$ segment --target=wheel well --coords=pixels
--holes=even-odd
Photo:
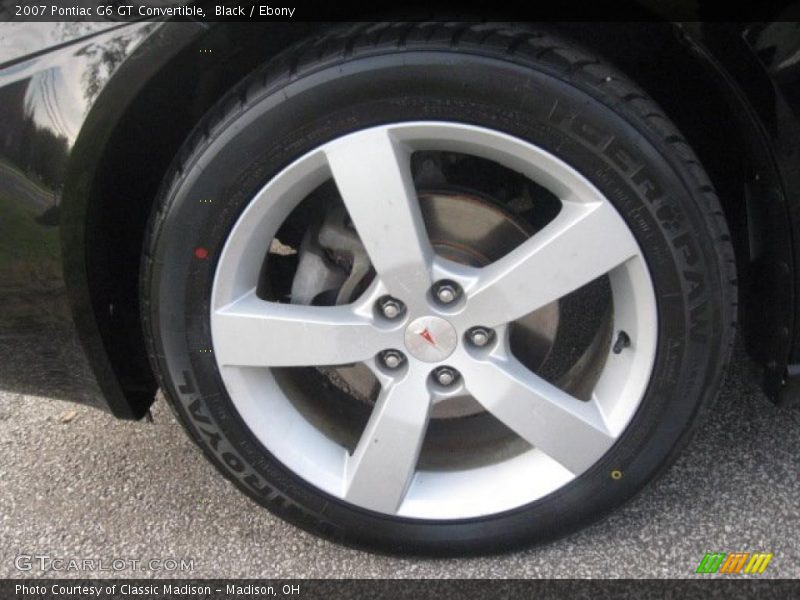
[[[90,217],[86,232],[87,270],[89,290],[104,345],[125,394],[131,402],[151,401],[157,386],[146,354],[139,314],[139,265],[147,222],[162,179],[179,148],[203,114],[237,82],[265,60],[296,41],[321,30],[323,24],[294,25],[266,24],[262,27],[234,23],[215,26],[161,69],[126,109],[110,139],[89,197]],[[747,181],[757,167],[746,153],[736,150],[750,146],[745,130],[731,126],[738,120],[726,97],[704,67],[675,36],[673,26],[663,23],[584,24],[556,25],[563,33],[611,60],[657,100],[676,123],[699,156],[717,189],[732,233],[740,276],[749,279],[751,237],[745,193]]]

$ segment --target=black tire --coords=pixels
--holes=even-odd
[[[572,43],[547,33],[506,26],[395,23],[344,29],[307,42],[280,55],[239,85],[205,117],[184,147],[165,183],[152,218],[143,261],[141,287],[144,325],[152,361],[166,395],[189,433],[219,470],[247,494],[281,518],[336,541],[388,551],[452,554],[496,551],[557,536],[588,523],[624,503],[672,462],[718,390],[732,345],[736,308],[735,267],[725,221],[713,188],[693,152],[660,108],[622,74]],[[292,160],[333,137],[384,122],[427,119],[452,120],[498,129],[541,146],[576,168],[614,203],[641,245],[656,289],[660,327],[655,367],[647,393],[631,424],[601,461],[555,493],[523,507],[487,518],[434,522],[389,517],[354,507],[322,492],[292,474],[257,441],[235,412],[210,353],[209,296],[216,258],[234,222],[259,188]],[[193,250],[200,246],[209,250],[208,260],[194,260]],[[225,202],[199,204],[206,197],[225,198]]]

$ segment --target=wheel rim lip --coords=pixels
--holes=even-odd
[[[396,516],[420,519],[456,519],[481,517],[513,509],[546,496],[579,476],[556,463],[534,447],[508,460],[477,468],[447,472],[417,471]],[[343,476],[347,452],[305,421],[279,386],[270,368],[232,367],[216,363],[232,403],[248,428],[267,450],[295,474],[331,496],[343,500]],[[259,190],[237,220],[222,250],[214,277],[211,301],[212,343],[214,338],[214,312],[254,286],[263,261],[263,252],[293,208],[308,194],[330,176],[322,144],[291,163]],[[431,149],[462,152],[486,158],[523,173],[563,199],[579,189],[607,202],[601,192],[573,168],[554,155],[526,141],[495,130],[460,123],[419,121],[381,125],[415,150]],[[654,363],[657,338],[657,310],[652,281],[640,247],[638,255],[609,273],[614,303],[614,320],[633,330],[638,346],[633,363],[625,369],[605,367],[594,389],[606,392],[616,390],[621,398],[605,416],[618,439],[642,402]],[[505,491],[484,497],[475,492],[479,488]],[[436,261],[442,277],[448,276],[446,262]],[[537,156],[538,162],[532,164],[519,160],[519,156]],[[302,452],[295,442],[304,440]]]

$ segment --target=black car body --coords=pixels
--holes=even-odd
[[[137,282],[145,225],[162,178],[181,143],[207,109],[252,68],[293,42],[322,28],[324,24],[153,22],[9,23],[0,28],[0,314],[0,382],[9,390],[83,402],[107,409],[120,418],[137,419],[146,414],[157,390],[141,334]],[[676,23],[654,22],[613,24],[577,23],[551,25],[612,60],[636,80],[660,103],[693,145],[717,186],[734,240],[739,277],[742,333],[749,351],[763,370],[763,388],[776,400],[793,399],[793,381],[800,373],[800,325],[797,318],[800,251],[800,30],[797,23]]]

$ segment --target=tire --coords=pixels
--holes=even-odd
[[[142,266],[142,316],[152,364],[179,419],[210,461],[244,492],[278,516],[309,531],[338,542],[385,551],[451,555],[502,550],[550,539],[585,525],[623,504],[673,462],[718,390],[731,351],[736,315],[735,263],[726,225],[712,185],[689,146],[656,104],[623,75],[573,43],[544,32],[507,26],[391,23],[342,29],[306,42],[278,56],[235,88],[205,117],[187,141],[164,184],[151,220]],[[578,173],[608,200],[637,243],[654,292],[653,354],[643,391],[609,449],[565,484],[532,501],[485,514],[421,519],[372,510],[314,485],[269,449],[228,389],[212,334],[211,302],[219,265],[233,231],[261,189],[293,163],[324,145],[368,129],[411,122],[444,122],[495,131],[540,149]],[[265,332],[264,347],[281,346],[291,355],[293,341]],[[637,352],[636,342],[628,349],[612,331],[621,352]]]

